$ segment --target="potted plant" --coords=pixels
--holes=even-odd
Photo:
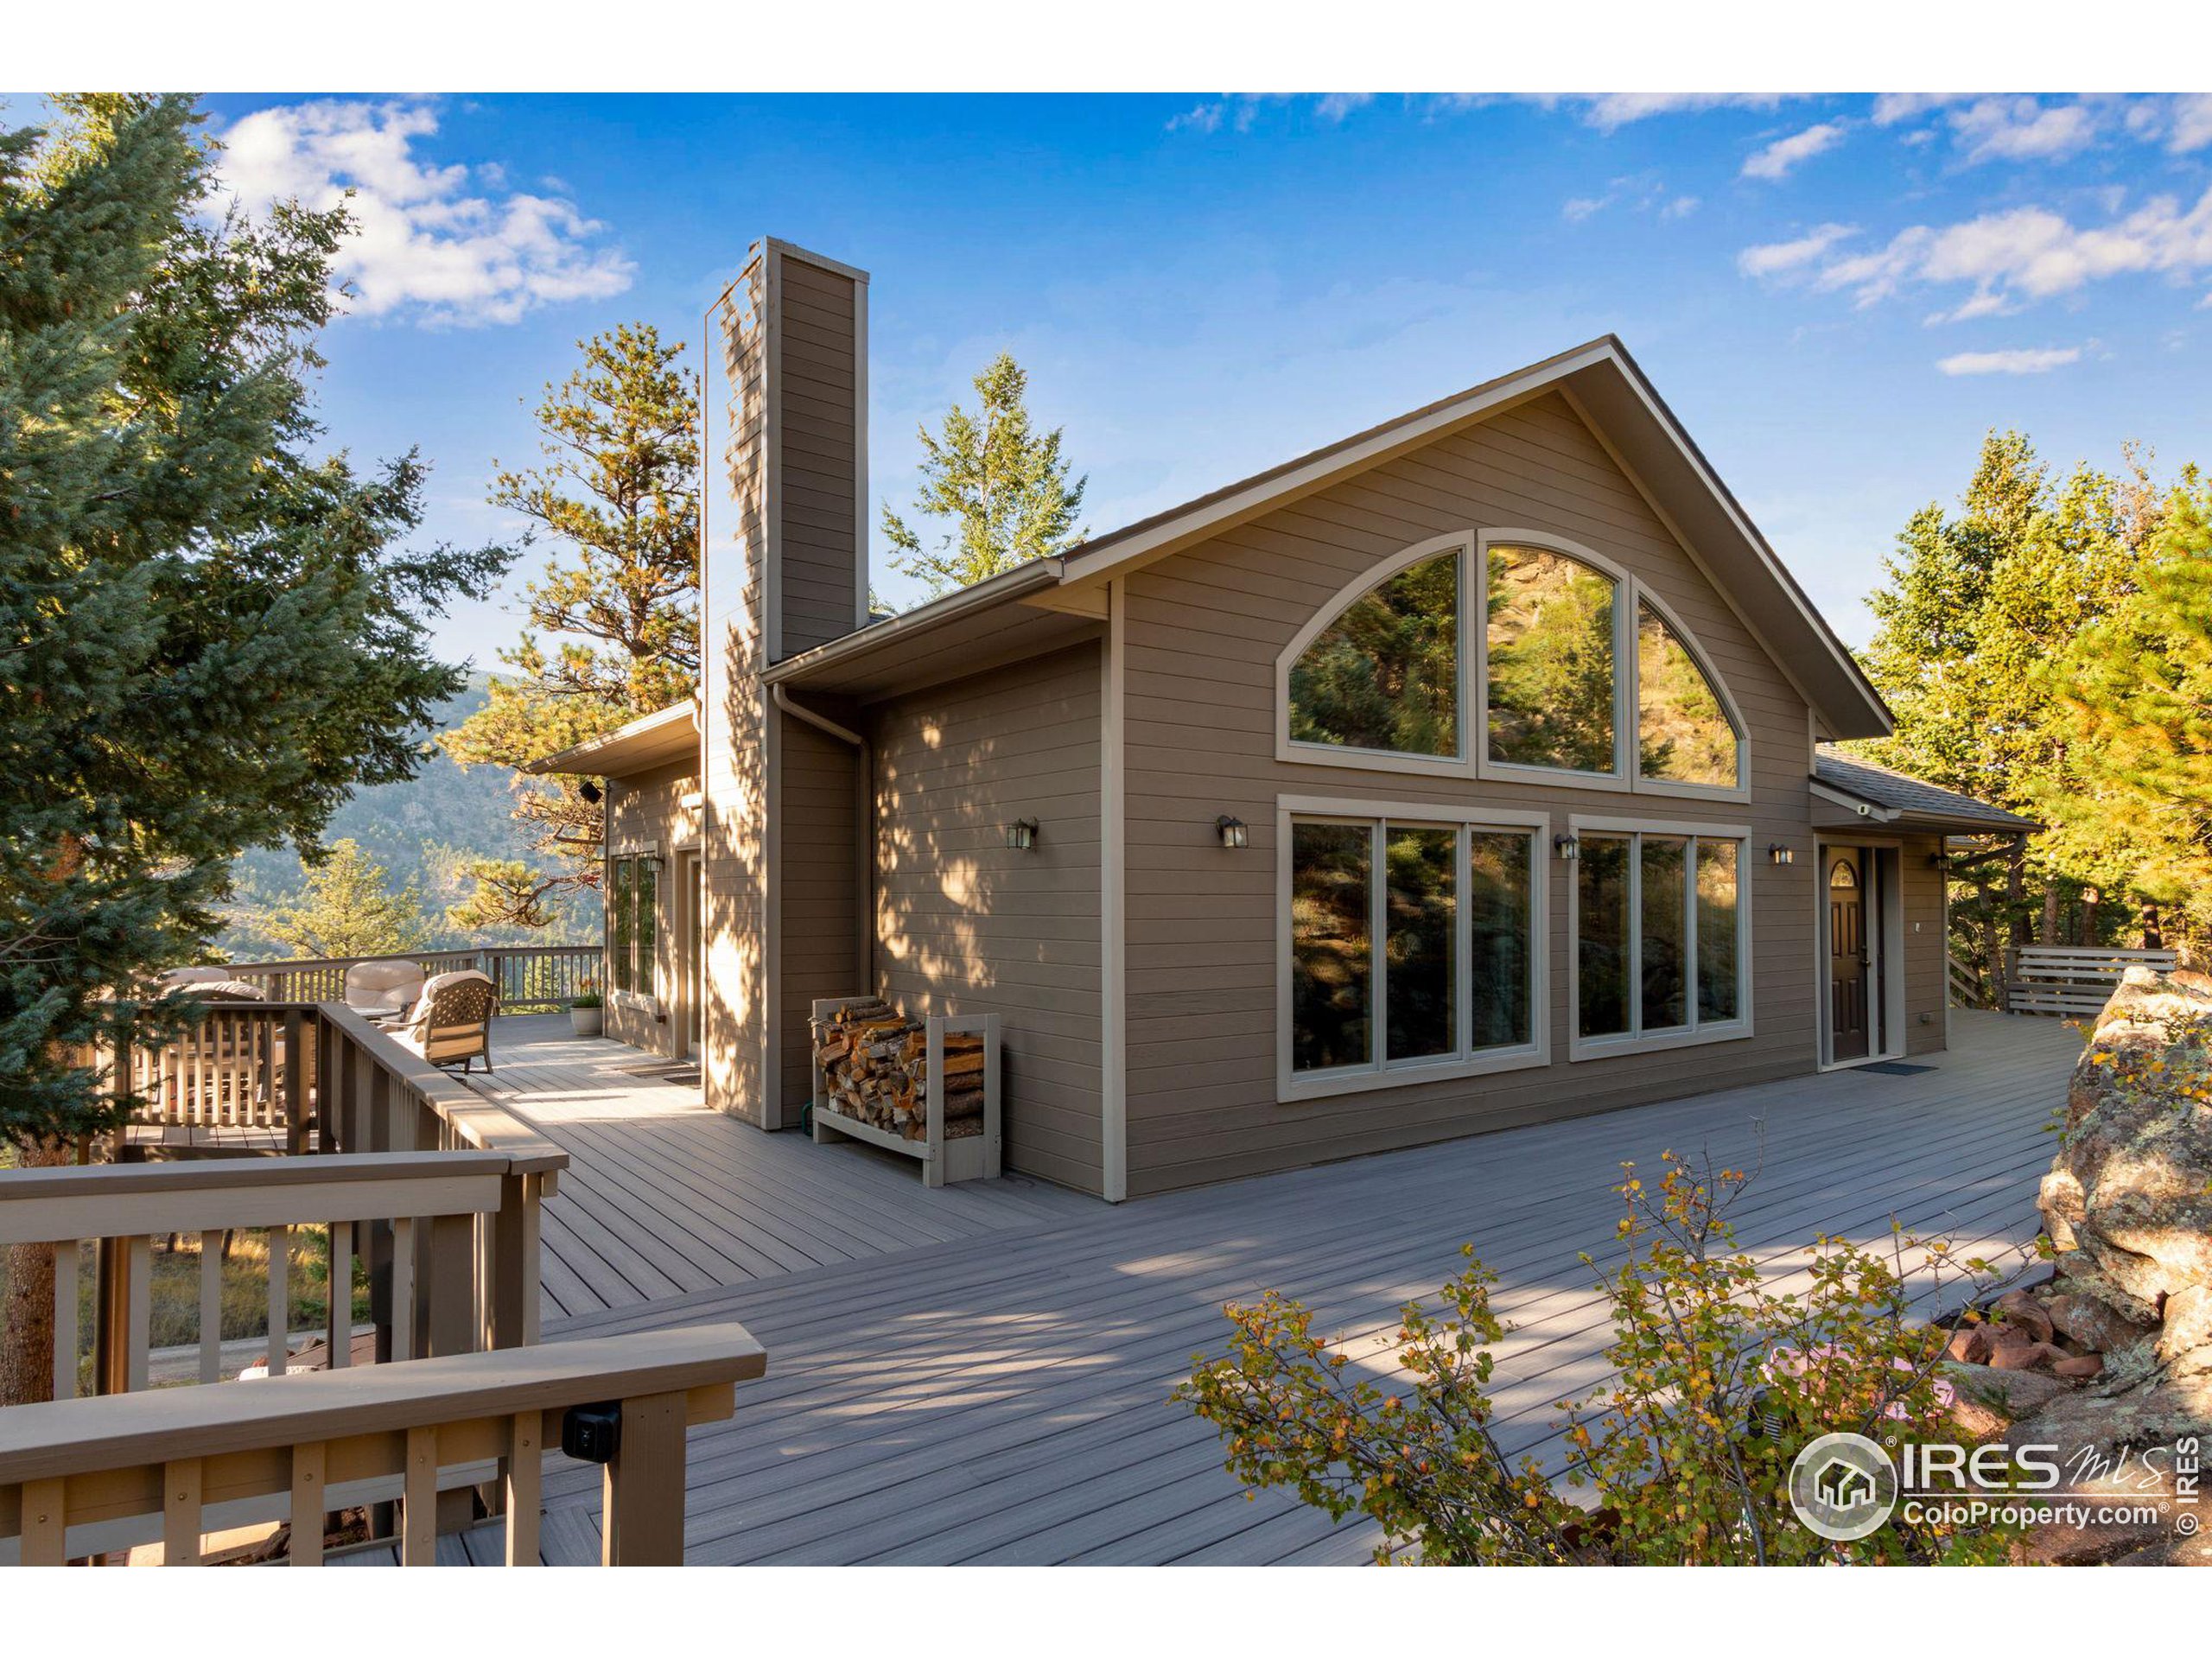
[[[574,1034],[579,1037],[595,1036],[601,1033],[603,1023],[603,1001],[594,981],[587,979],[569,1007]]]

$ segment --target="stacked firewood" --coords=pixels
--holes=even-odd
[[[927,1139],[928,1048],[926,1027],[876,998],[836,1009],[811,1024],[816,1058],[824,1080],[827,1106],[837,1114],[916,1142]],[[944,1134],[949,1140],[979,1135],[983,1129],[986,1054],[982,1033],[948,1033],[943,1037]]]

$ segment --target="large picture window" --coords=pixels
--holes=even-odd
[[[657,932],[658,861],[650,857],[624,856],[609,860],[606,894],[608,938],[607,972],[611,989],[650,995],[655,992],[654,967]]]
[[[1616,582],[1610,575],[1565,554],[1537,548],[1491,546],[1489,550],[1485,631],[1488,759],[1496,763],[1605,774],[1617,772]]]
[[[1649,1040],[1656,1045],[1745,1033],[1741,981],[1745,914],[1738,891],[1743,843],[1738,834],[1586,829],[1578,831],[1574,877],[1575,1029],[1578,1055]]]
[[[1351,817],[1291,816],[1287,834],[1287,1085],[1294,1092],[1327,1092],[1338,1086],[1366,1087],[1407,1075],[1491,1069],[1502,1063],[1540,1060],[1541,875],[1536,829],[1395,816]]]
[[[1412,564],[1356,599],[1302,652],[1289,676],[1289,735],[1294,742],[1428,757],[1454,758],[1460,753],[1459,556],[1450,552]]]

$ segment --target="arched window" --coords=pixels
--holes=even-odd
[[[1492,762],[1609,775],[1618,771],[1617,747],[1616,580],[1581,560],[1552,550],[1493,544],[1488,550],[1486,639],[1488,756]]]
[[[1858,882],[1855,868],[1848,860],[1838,860],[1832,868],[1829,884],[1832,888],[1849,889],[1857,887]]]
[[[1289,737],[1293,742],[1427,757],[1453,758],[1460,754],[1459,556],[1448,551],[1409,565],[1356,598],[1307,645],[1289,671]]]
[[[1664,618],[1648,603],[1639,602],[1637,612],[1638,740],[1640,773],[1644,779],[1719,788],[1735,788],[1739,783],[1738,735],[1719,695],[1698,662]]]

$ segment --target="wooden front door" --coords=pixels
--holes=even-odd
[[[1830,956],[1829,995],[1830,1061],[1866,1058],[1871,1052],[1869,980],[1870,957],[1866,930],[1866,916],[1863,855],[1850,849],[1831,849],[1826,854]]]

